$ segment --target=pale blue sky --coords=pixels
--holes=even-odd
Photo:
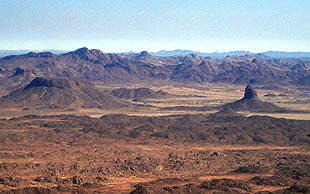
[[[151,51],[179,49],[188,49],[205,52],[219,51],[246,50],[257,52],[272,50],[295,51],[310,51],[310,0],[87,0],[0,0],[0,49],[54,49],[73,50],[85,46],[89,48],[95,48],[107,52],[139,51],[146,50]]]

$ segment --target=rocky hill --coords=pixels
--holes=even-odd
[[[274,59],[262,54],[238,56],[228,56],[222,59],[204,57],[194,54],[173,56],[169,57],[161,57],[153,56],[145,51],[139,54],[114,54],[104,53],[99,50],[93,49],[82,48],[75,51],[57,55],[49,52],[39,53],[32,52],[22,55],[14,55],[5,57],[0,59],[0,81],[2,93],[6,94],[11,91],[27,84],[35,77],[78,77],[107,84],[141,83],[142,82],[151,84],[159,82],[162,83],[222,83],[241,84],[252,83],[269,85],[271,84],[297,84],[302,83],[307,86],[307,81],[309,74],[310,62],[310,58],[284,59]]]
[[[113,108],[118,107],[129,106],[129,104],[107,93],[103,92],[99,90],[89,81],[84,79],[64,78],[51,78],[35,77],[28,85],[21,89],[18,89],[8,95],[1,98],[0,101],[0,107],[5,108],[75,108]]]

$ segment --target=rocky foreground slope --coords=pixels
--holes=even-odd
[[[304,193],[309,191],[310,177],[310,156],[309,152],[310,134],[309,121],[288,120],[257,116],[246,117],[235,114],[232,110],[227,110],[217,115],[186,115],[158,117],[141,117],[121,115],[106,115],[100,118],[68,115],[46,116],[27,115],[27,116],[0,120],[0,193],[20,194],[47,193],[130,193],[137,194],[164,193]]]

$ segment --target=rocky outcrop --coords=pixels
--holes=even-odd
[[[243,100],[248,99],[258,99],[258,96],[256,90],[253,88],[248,84],[245,89],[245,91],[244,95]]]
[[[244,97],[241,99],[235,102],[224,105],[223,108],[228,108],[232,109],[236,111],[242,111],[261,112],[274,112],[279,111],[284,109],[282,108],[281,108],[274,104],[269,102],[265,102],[260,100],[259,99],[256,91],[252,86],[248,85],[247,86],[245,89]]]

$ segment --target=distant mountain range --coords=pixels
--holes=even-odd
[[[3,57],[13,55],[19,55],[26,54],[30,52],[36,52],[34,53],[43,52],[50,52],[56,54],[62,54],[67,52],[69,51],[61,50],[56,50],[50,49],[52,50],[39,50],[41,51],[37,50],[0,50],[0,57]]]
[[[77,50],[57,55],[50,52],[37,53],[31,52],[21,55],[6,56],[0,59],[0,94],[4,95],[12,91],[25,86],[29,83],[36,77],[59,77],[82,78],[104,84],[118,84],[116,85],[141,83],[150,84],[169,84],[173,83],[180,84],[190,84],[197,83],[201,84],[216,83],[242,84],[275,85],[287,85],[310,86],[310,58],[296,58],[286,59],[282,58],[278,59],[272,58],[264,54],[247,54],[238,52],[241,56],[234,56],[237,54],[230,51],[230,57],[218,58],[202,57],[197,54],[180,55],[168,57],[160,57],[152,55],[145,51],[135,54],[122,54],[104,53],[100,50],[83,48]]]
[[[151,55],[161,57],[168,57],[178,55],[185,55],[196,54],[202,57],[220,58],[224,58],[228,56],[237,56],[250,55],[252,56],[259,53],[255,53],[247,51],[237,51],[223,52],[219,52],[205,53],[196,51],[188,50],[182,50],[176,49],[178,50],[161,50],[157,52],[150,52]],[[281,59],[297,58],[310,57],[310,52],[296,52],[274,51],[266,51],[268,52],[263,52],[261,53],[265,55],[272,58],[283,58]],[[50,52],[56,54],[63,54],[69,51],[64,50],[55,50],[51,49],[53,50],[44,50],[40,51],[36,50],[0,50],[0,57],[3,57],[11,55],[19,55],[26,54],[30,52],[36,52],[34,53],[45,52]],[[131,52],[114,53],[117,54],[123,54],[128,55],[137,54],[136,52],[130,51]]]
[[[254,53],[247,51],[239,51],[221,52],[205,53],[189,50],[173,50],[169,51],[165,50],[161,50],[161,51],[150,53],[155,56],[166,57],[178,55],[183,55],[196,54],[202,57],[220,58],[224,58],[228,56],[237,56],[250,55],[254,55],[258,53]],[[294,52],[274,51],[266,51],[268,52],[263,52],[261,53],[265,55],[272,58],[295,58],[310,57],[310,52]]]

